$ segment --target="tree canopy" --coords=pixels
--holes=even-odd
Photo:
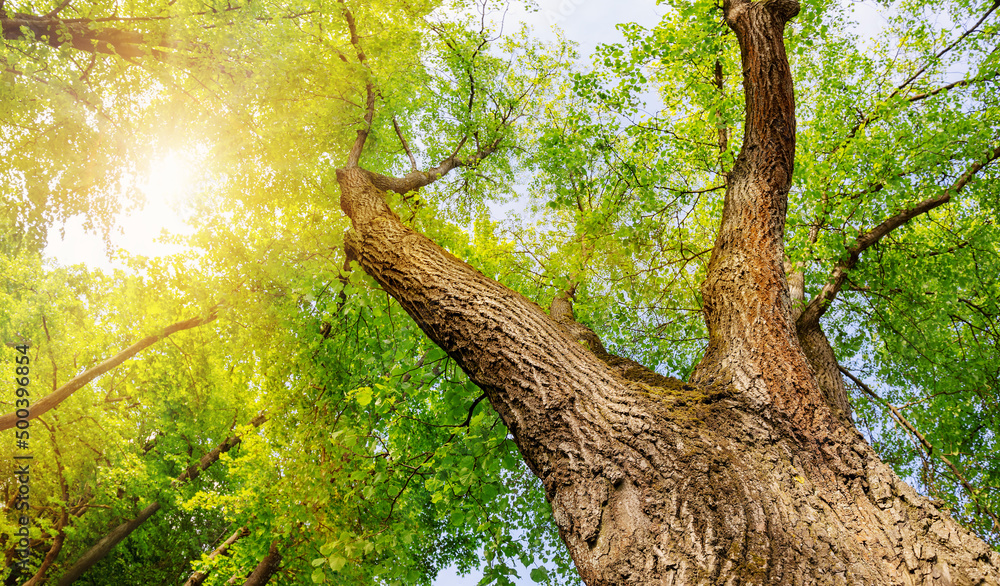
[[[346,169],[361,169],[403,225],[425,235],[486,276],[546,308],[597,353],[707,388],[699,363],[711,348],[703,285],[749,128],[742,48],[727,18],[735,2],[670,1],[660,22],[621,25],[624,42],[599,47],[589,63],[564,39],[546,43],[504,21],[507,6],[487,1],[107,2],[2,2],[2,252],[0,326],[8,384],[1,397],[3,515],[0,521],[4,584],[196,584],[429,583],[448,565],[482,576],[482,584],[512,584],[518,568],[539,584],[579,581],[546,492],[489,393],[471,380],[456,350],[445,350],[389,285],[370,276],[352,198],[340,198]],[[838,376],[817,379],[835,415],[851,422],[898,475],[994,549],[1000,549],[1000,95],[999,1],[885,3],[887,20],[876,38],[859,38],[848,6],[834,1],[805,2],[784,31],[794,89],[793,160],[783,237],[791,315],[810,363],[826,360]],[[197,178],[186,203],[193,230],[180,253],[151,259],[120,253],[121,270],[58,266],[43,254],[47,237],[72,216],[110,240],[120,213],[141,204],[140,177],[170,153],[182,153]],[[22,515],[31,519],[27,548],[18,545]],[[18,414],[17,387],[30,399],[30,417]],[[19,477],[19,455],[30,456],[30,484]]]

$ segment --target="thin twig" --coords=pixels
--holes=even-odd
[[[917,439],[928,456],[933,456],[934,447],[902,414],[894,405],[882,399],[866,384],[838,363],[838,369],[860,389],[882,406],[889,409],[897,422]],[[937,457],[945,463],[962,485],[969,497],[993,522],[995,531],[1000,531],[1000,519],[987,507],[978,501],[976,490],[952,462],[944,455],[939,453]]]

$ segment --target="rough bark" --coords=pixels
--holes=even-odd
[[[54,408],[78,390],[99,376],[115,368],[140,352],[174,333],[198,327],[217,319],[214,310],[209,316],[193,318],[170,325],[157,333],[146,337],[97,365],[76,376],[52,392],[31,405],[30,412],[28,419],[34,419]],[[16,411],[0,416],[0,432],[13,428],[18,420]]]
[[[67,586],[82,576],[96,563],[102,559],[119,543],[160,510],[161,506],[157,501],[146,506],[136,517],[117,526],[83,554],[59,579],[58,586]],[[235,433],[203,456],[197,463],[190,466],[180,475],[172,481],[171,486],[175,487],[185,482],[196,478],[205,470],[217,461],[222,454],[230,450],[241,442],[241,437]],[[249,423],[255,427],[260,426],[267,418],[261,413]]]
[[[901,482],[853,429],[843,424],[829,428],[822,443],[814,440],[787,418],[768,416],[732,384],[690,385],[653,374],[654,383],[630,380],[577,340],[579,333],[549,317],[534,303],[490,280],[400,222],[360,169],[341,169],[342,205],[354,221],[346,243],[363,268],[402,304],[424,331],[454,358],[487,395],[508,426],[529,467],[542,479],[558,528],[587,584],[816,583],[914,584],[929,578],[956,584],[997,583],[998,556]]]
[[[569,293],[554,300],[549,316],[536,304],[490,279],[401,223],[386,203],[382,189],[393,184],[353,165],[338,171],[342,208],[353,223],[345,238],[346,253],[394,297],[431,339],[446,351],[484,392],[506,424],[528,466],[541,479],[559,531],[584,581],[590,585],[653,584],[999,584],[1000,556],[900,481],[824,395],[824,382],[810,362],[822,363],[824,349],[804,351],[793,318],[783,263],[783,228],[794,155],[794,97],[782,40],[784,24],[799,11],[796,1],[725,2],[725,16],[741,43],[747,99],[746,137],[728,184],[722,222],[703,291],[711,344],[690,383],[663,377],[630,361],[609,355],[592,332],[575,321]]]
[[[791,184],[795,144],[794,91],[783,42],[784,24],[799,11],[797,2],[773,1],[765,2],[726,2],[725,18],[740,40],[746,100],[745,142],[729,176],[720,228],[702,287],[705,317],[709,333],[709,348],[691,380],[704,384],[733,384],[757,409],[783,413],[802,426],[822,425],[826,410],[819,408],[819,398],[790,316],[791,305],[784,270],[784,227],[788,191]]]
[[[278,571],[282,558],[278,548],[278,544],[276,540],[271,545],[268,553],[258,564],[254,570],[244,583],[244,586],[263,586],[268,583],[275,573]]]
[[[798,341],[814,373],[814,377],[824,400],[832,415],[847,422],[852,419],[852,411],[844,382],[839,370],[839,364],[833,349],[822,327],[817,322],[797,329]]]
[[[819,322],[801,323],[797,321],[805,307],[805,279],[804,272],[786,260],[784,267],[787,276],[791,306],[790,314],[797,327],[798,341],[810,365],[813,369],[817,383],[822,391],[824,399],[835,417],[851,420],[852,413],[849,399],[843,379],[840,374],[839,365],[832,347]]]

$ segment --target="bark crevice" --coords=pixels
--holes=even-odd
[[[342,206],[354,226],[345,235],[345,249],[483,391],[508,428],[528,467],[540,478],[561,536],[583,579],[589,586],[631,584],[997,584],[1000,557],[900,481],[850,424],[845,396],[824,375],[836,361],[821,330],[797,330],[784,267],[783,231],[795,148],[794,95],[782,38],[785,23],[798,12],[798,3],[790,0],[725,1],[725,17],[741,43],[747,104],[744,146],[728,179],[722,222],[702,291],[710,342],[690,384],[661,376],[629,360],[609,354],[594,331],[574,319],[571,289],[554,298],[549,312],[484,275],[400,222],[385,201],[383,190],[405,191],[429,179],[417,171],[401,181],[353,167],[337,170]]]
[[[604,349],[594,333],[574,319],[569,293],[555,300],[548,315],[535,303],[493,281],[401,223],[364,171],[343,168],[339,173],[342,208],[355,214],[344,242],[351,255],[477,383],[507,425],[528,466],[541,479],[559,531],[585,582],[590,585],[649,584],[915,584],[946,571],[936,561],[947,559],[952,584],[997,583],[998,556],[898,480],[849,424],[830,425],[821,437],[804,435],[797,420],[763,412],[745,400],[745,394],[725,383],[706,387],[674,381],[660,386],[629,378],[597,355]],[[900,561],[915,550],[942,552],[928,560],[914,553],[909,566]],[[783,320],[794,340],[795,328],[787,312]]]

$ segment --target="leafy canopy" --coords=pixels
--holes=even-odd
[[[492,154],[392,203],[400,217],[482,271],[544,305],[560,292],[575,290],[577,318],[599,333],[611,349],[671,375],[688,375],[706,345],[698,290],[718,224],[725,183],[741,144],[743,104],[738,47],[714,2],[670,2],[657,25],[623,24],[624,43],[599,48],[591,64],[579,64],[567,43],[540,44],[526,31],[499,30],[503,9],[490,3],[313,1],[290,3],[26,3],[6,11],[50,18],[54,28],[7,34],[3,46],[3,282],[0,326],[5,342],[31,344],[32,394],[37,398],[133,342],[174,322],[217,311],[218,320],[171,336],[98,379],[32,423],[34,572],[57,539],[62,547],[47,575],[56,578],[109,529],[156,501],[163,508],[101,561],[87,577],[114,576],[117,585],[178,581],[199,568],[213,585],[249,572],[276,542],[283,556],[280,583],[428,583],[446,565],[482,573],[484,583],[510,584],[519,565],[538,583],[574,580],[538,484],[521,462],[503,424],[460,370],[417,329],[397,304],[344,258],[334,170],[344,163],[359,130],[369,132],[362,166],[397,176],[490,149]],[[999,545],[998,388],[1000,265],[996,16],[987,2],[895,3],[885,29],[874,39],[858,39],[848,10],[836,2],[814,2],[794,20],[786,39],[797,88],[798,143],[786,233],[789,270],[805,279],[803,306],[824,290],[837,266],[848,274],[822,317],[840,363],[859,382],[851,387],[856,421],[887,461],[995,546]],[[137,201],[136,177],[171,150],[196,153],[200,180],[189,204],[195,230],[175,257],[126,259],[117,274],[45,262],[40,251],[47,234],[64,219],[81,213],[94,228],[111,230],[117,211]],[[230,436],[242,440],[195,480],[177,484],[173,479]],[[853,249],[884,222],[944,195],[949,200],[908,218],[850,260]],[[223,557],[205,555],[241,526],[249,530]],[[518,212],[499,222],[490,211],[505,204]],[[0,533],[12,536],[17,521],[8,509]],[[248,424],[260,412],[268,418],[259,428]]]

